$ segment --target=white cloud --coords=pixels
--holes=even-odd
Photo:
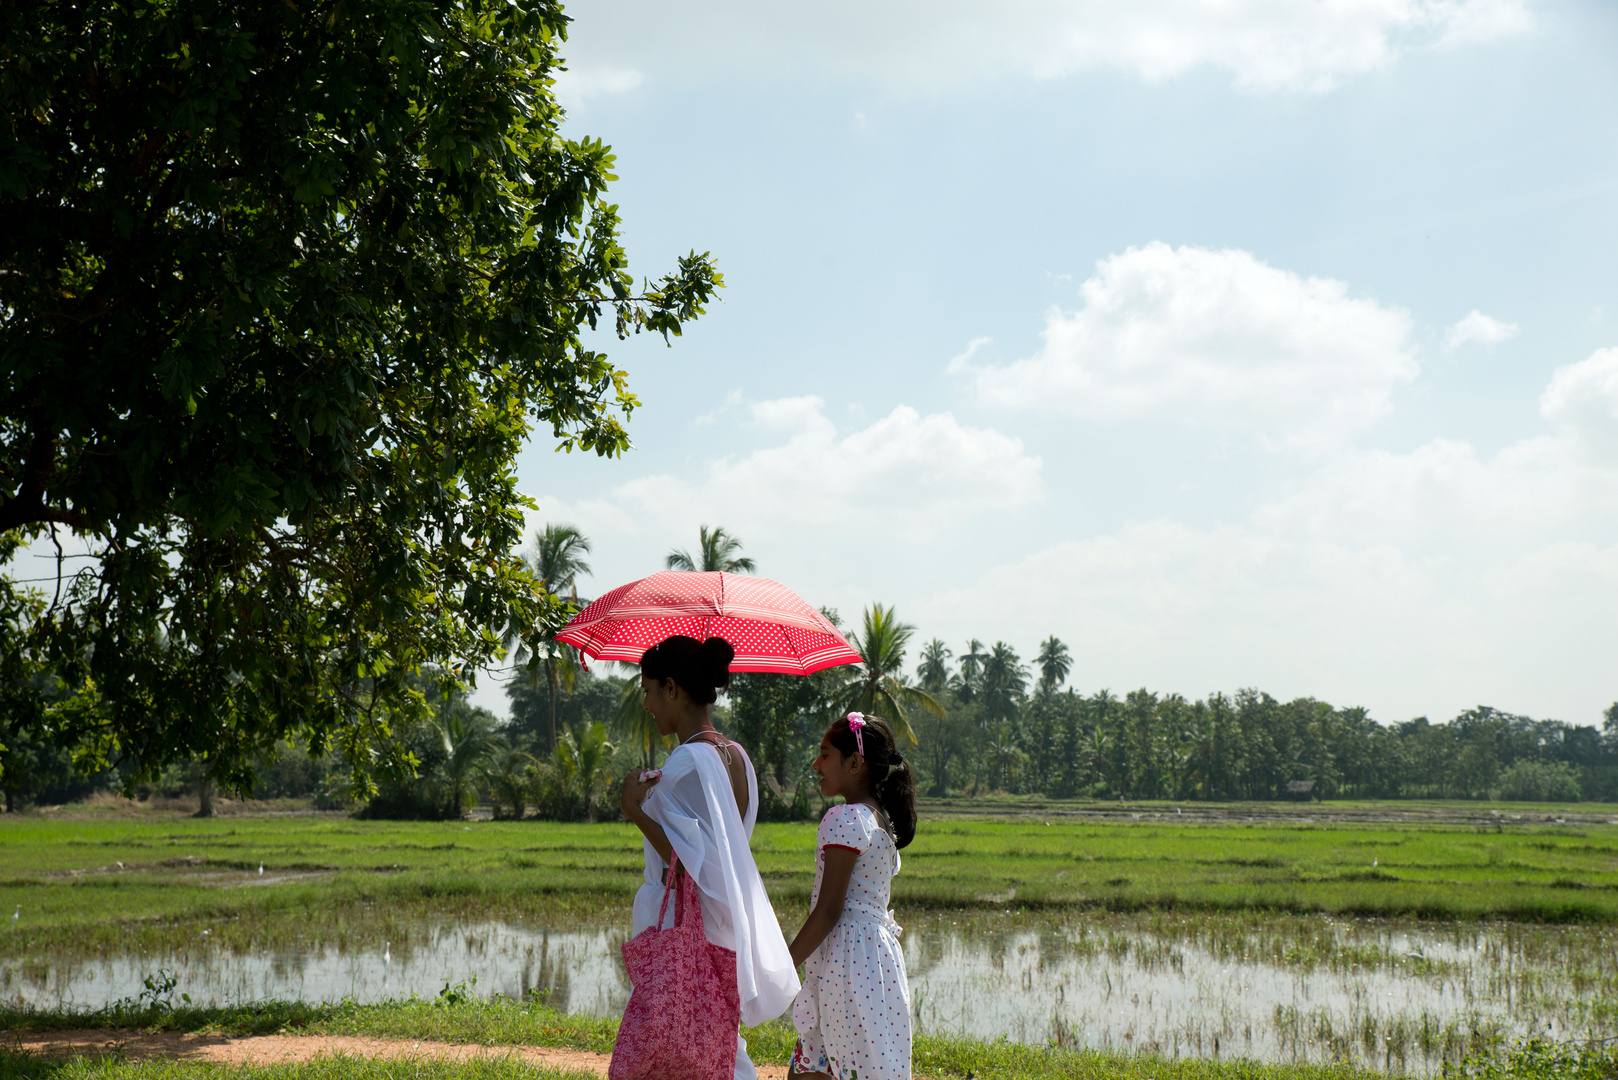
[[[1525,438],[1488,456],[1465,442],[1437,438],[1409,453],[1345,449],[1313,468],[1290,494],[1265,502],[1237,523],[1201,527],[1170,519],[1134,522],[1094,537],[1062,543],[990,570],[969,585],[940,592],[917,610],[922,622],[952,635],[1001,636],[1025,647],[1053,632],[1073,647],[1080,685],[1143,686],[1194,693],[1254,684],[1279,695],[1314,694],[1338,704],[1366,704],[1385,722],[1424,712],[1441,719],[1481,702],[1589,724],[1613,697],[1611,657],[1618,648],[1618,544],[1618,351],[1615,347],[1556,371],[1540,402],[1552,432]]]
[[[1526,3],[1521,0],[1463,0],[1463,2],[1435,3],[1429,5],[1430,17],[1436,21],[1441,31],[1439,46],[1455,46],[1483,42],[1527,32],[1533,27],[1533,21]]]
[[[1350,296],[1344,283],[1274,269],[1243,250],[1214,251],[1154,242],[1102,261],[1080,290],[1084,305],[1076,312],[1050,311],[1041,351],[1029,359],[977,373],[977,391],[986,402],[1006,408],[1044,410],[1103,420],[1166,419],[1254,432],[1268,443],[1315,449],[1339,444],[1390,410],[1392,391],[1419,373],[1406,313]]]
[[[1604,463],[1618,465],[1618,348],[1608,348],[1596,352],[1584,361],[1558,369],[1541,397],[1540,412],[1564,437],[1573,441],[1587,456]]]
[[[972,370],[971,361],[982,348],[992,343],[993,338],[986,336],[980,336],[971,340],[963,351],[950,359],[946,369],[950,374],[958,374]]]
[[[634,69],[608,66],[598,67],[570,66],[569,70],[556,72],[554,92],[559,102],[566,108],[579,108],[594,98],[628,93],[640,87],[644,81],[643,73]]]
[[[907,85],[953,84],[1008,72],[1037,77],[1055,77],[1086,69],[1113,68],[1154,83],[1205,67],[1228,71],[1240,85],[1258,89],[1324,91],[1356,75],[1380,69],[1410,47],[1465,44],[1521,33],[1532,25],[1528,0],[1129,0],[888,0],[880,4],[833,0],[814,5],[663,0],[598,0],[570,34],[569,55],[644,66],[666,56],[675,76],[702,77],[737,69],[776,78],[783,73],[842,76]]]
[[[1568,541],[1532,549],[1514,558],[1481,564],[1417,558],[1392,545],[1359,545],[1276,535],[1253,525],[1199,528],[1170,520],[1131,524],[1105,536],[1061,544],[988,572],[969,587],[947,590],[914,609],[928,636],[1003,638],[1027,650],[1048,633],[1062,638],[1077,658],[1072,682],[1089,691],[1104,685],[1120,693],[1139,686],[1196,696],[1253,685],[1283,698],[1310,694],[1338,705],[1365,705],[1383,722],[1401,721],[1419,712],[1441,720],[1482,702],[1583,723],[1599,722],[1599,710],[1613,699],[1610,658],[1618,642],[1610,614],[1618,600],[1618,547]]]
[[[1517,335],[1519,328],[1517,324],[1501,322],[1474,309],[1466,316],[1450,327],[1446,336],[1445,351],[1451,351],[1462,345],[1473,342],[1489,345],[1497,344]]]
[[[766,445],[747,453],[709,461],[696,479],[657,472],[626,481],[597,498],[570,503],[542,498],[534,522],[563,521],[579,524],[588,535],[644,539],[659,544],[695,533],[698,523],[720,524],[748,541],[750,552],[775,541],[792,541],[778,546],[867,550],[875,543],[926,543],[969,516],[1011,511],[1040,502],[1044,493],[1040,458],[1027,454],[1021,440],[987,429],[965,426],[948,413],[924,415],[907,406],[896,407],[883,419],[845,434],[825,415],[823,399],[807,396],[758,402],[748,407],[747,425]]]
[[[673,521],[694,516],[734,522],[761,535],[805,528],[852,529],[879,518],[885,535],[925,540],[968,514],[1027,505],[1042,498],[1041,461],[1025,452],[1021,441],[992,430],[963,426],[949,413],[924,416],[904,405],[869,426],[842,436],[824,412],[824,400],[812,396],[760,402],[751,407],[751,425],[775,443],[743,456],[723,458],[710,464],[702,481],[693,483],[665,475],[643,477],[616,488],[612,498],[621,505],[637,506],[656,518]]]

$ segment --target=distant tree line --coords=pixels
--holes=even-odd
[[[925,793],[940,798],[995,794],[1175,801],[1378,798],[1618,801],[1618,703],[1607,710],[1602,729],[1516,715],[1481,705],[1440,724],[1421,718],[1391,725],[1378,724],[1362,707],[1339,708],[1310,697],[1283,702],[1254,688],[1193,699],[1148,691],[1082,693],[1068,685],[1075,661],[1064,642],[1049,636],[1027,662],[1006,642],[969,641],[957,654],[936,638],[922,645],[913,671],[904,664],[916,630],[883,605],[873,604],[845,631],[865,661],[808,676],[738,673],[714,712],[719,727],[746,747],[759,773],[762,819],[811,819],[824,805],[809,766],[827,724],[852,709],[887,716],[905,736]],[[655,765],[670,747],[642,709],[635,670],[608,664],[589,671],[571,647],[507,627],[509,718],[472,705],[453,672],[427,667],[409,676],[417,707],[389,714],[385,744],[374,748],[376,760],[400,764],[376,775],[376,791],[354,803],[346,753],[299,738],[282,741],[253,762],[253,797],[304,799],[378,818],[460,818],[480,803],[499,817],[593,821],[617,817],[620,778],[627,770]],[[26,803],[60,803],[114,788],[170,797],[191,793],[208,813],[214,781],[202,762],[175,762],[156,772],[79,755],[74,747],[9,727],[0,710],[0,782],[8,810]],[[578,608],[577,578],[589,572],[590,541],[570,525],[546,525],[525,561],[546,590]],[[696,552],[671,551],[670,568],[752,572],[735,536],[703,526]]]
[[[904,710],[917,739],[913,755],[925,792],[933,796],[971,796],[996,792],[1066,797],[1186,800],[1242,800],[1384,798],[1618,801],[1618,703],[1607,709],[1603,728],[1530,718],[1481,705],[1440,724],[1421,718],[1391,725],[1378,724],[1362,707],[1339,708],[1309,697],[1284,702],[1253,688],[1194,700],[1140,689],[1118,696],[1104,689],[1086,695],[1063,685],[1073,665],[1068,650],[1054,637],[1043,642],[1031,667],[1008,644],[971,641],[957,657],[938,639],[925,644],[912,687],[943,707]],[[849,677],[834,670],[810,681],[784,676],[747,676],[734,681],[727,727],[784,786],[800,775],[828,720],[846,703]],[[867,657],[871,642],[855,637]]]

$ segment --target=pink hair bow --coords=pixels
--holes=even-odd
[[[858,712],[852,712],[847,715],[847,723],[850,730],[855,736],[858,750],[862,757],[865,756],[862,731],[866,721],[864,715]]]

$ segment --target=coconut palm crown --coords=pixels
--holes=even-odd
[[[1041,643],[1035,661],[1040,669],[1040,686],[1048,691],[1053,691],[1065,681],[1072,668],[1072,658],[1067,646],[1053,635]]]
[[[592,568],[584,558],[591,550],[591,542],[576,526],[549,523],[536,533],[534,547],[527,556],[528,565],[550,593],[560,596],[566,593],[576,601],[577,576],[591,573]],[[510,649],[515,643],[514,665],[527,666],[536,685],[542,674],[549,693],[550,726],[548,747],[554,749],[557,744],[556,719],[557,696],[560,689],[572,690],[580,671],[577,653],[571,646],[547,638],[534,652],[519,643],[526,627],[512,625],[507,628],[503,641],[504,648]]]
[[[543,530],[536,532],[535,545],[529,557],[529,562],[535,574],[543,580],[548,590],[557,595],[576,592],[576,576],[591,574],[592,567],[583,558],[592,551],[591,542],[577,527],[570,525],[547,524]]]
[[[919,682],[923,689],[936,694],[948,689],[950,676],[948,661],[952,653],[941,639],[935,638],[923,646],[917,672]]]
[[[715,527],[711,530],[705,524],[699,528],[699,549],[697,559],[683,549],[672,550],[665,559],[666,568],[672,570],[713,572],[717,571],[735,574],[752,574],[756,568],[753,558],[738,555],[742,547],[741,542],[722,527]]]
[[[843,710],[874,714],[888,720],[897,734],[915,744],[917,740],[909,719],[910,709],[919,707],[942,717],[946,709],[931,693],[903,682],[900,676],[906,645],[916,630],[912,625],[900,622],[891,607],[873,604],[864,611],[862,630],[853,643],[865,661],[856,667],[858,675],[844,690],[839,705]]]

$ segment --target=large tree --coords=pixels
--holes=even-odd
[[[606,191],[615,159],[600,141],[564,138],[551,84],[568,21],[556,0],[281,0],[11,0],[0,7],[0,539],[76,533],[95,553],[36,616],[15,599],[0,600],[6,626],[61,682],[42,723],[88,758],[116,758],[146,772],[174,759],[202,757],[223,784],[250,784],[253,756],[300,728],[363,765],[394,714],[426,710],[406,673],[441,662],[453,678],[492,658],[512,617],[538,635],[561,607],[514,553],[527,500],[517,491],[514,460],[536,426],[565,449],[616,455],[629,445],[621,420],[636,404],[624,374],[582,336],[603,320],[621,335],[645,329],[668,336],[701,312],[721,282],[708,256],[691,254],[663,279],[635,290]],[[29,691],[9,681],[0,697]]]

